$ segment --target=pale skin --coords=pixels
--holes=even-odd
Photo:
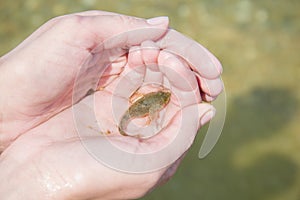
[[[143,174],[129,174],[110,169],[98,162],[85,151],[80,142],[72,116],[72,89],[74,81],[80,67],[88,58],[92,59],[92,55],[102,55],[109,57],[111,49],[127,49],[132,46],[140,45],[144,40],[159,41],[164,41],[164,36],[168,30],[168,18],[160,18],[151,22],[142,19],[100,11],[88,11],[54,18],[42,26],[13,50],[0,58],[0,152],[0,180],[7,180],[0,183],[0,195],[6,199],[132,199],[141,197],[154,187],[166,181],[175,173],[176,169],[189,146],[182,149],[182,156],[174,163],[154,172]],[[219,78],[221,71],[221,64],[214,62],[216,68],[212,69],[201,65],[199,76],[201,80],[208,80],[200,87],[201,95],[208,100],[213,99],[222,91],[222,85]],[[97,50],[95,54],[91,54],[99,44],[112,36],[117,35],[124,32],[144,28],[149,28],[146,33],[142,31],[138,32],[132,37],[126,34],[116,42]],[[143,56],[140,60],[123,60],[124,65],[150,61],[148,58],[161,62],[171,62],[169,58],[163,53],[155,55],[142,52]],[[90,88],[90,83],[84,79],[97,68],[78,75],[82,82],[82,93],[79,93],[75,102],[84,97]],[[203,116],[213,109],[209,104],[199,104],[199,128],[210,119]],[[177,50],[183,46],[173,45],[182,43],[182,39],[174,38],[174,44],[168,41],[169,37],[162,46],[166,49]],[[186,55],[192,59],[196,60],[198,56]],[[130,144],[132,139],[124,142]],[[152,140],[151,145],[156,145]],[[209,64],[211,58],[207,58]],[[121,65],[117,61],[115,65]]]

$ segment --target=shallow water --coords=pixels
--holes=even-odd
[[[263,200],[269,199],[276,200],[300,200],[300,127],[298,123],[300,119],[300,44],[300,0],[266,0],[262,1],[248,0],[185,0],[162,1],[158,0],[122,1],[106,1],[87,0],[77,1],[66,0],[54,1],[17,0],[13,1],[0,1],[0,55],[4,54],[13,48],[44,22],[53,17],[59,15],[92,9],[107,10],[146,18],[161,15],[166,15],[170,17],[172,27],[195,39],[214,53],[222,62],[224,69],[223,78],[226,88],[228,112],[224,129],[221,138],[211,154],[203,160],[198,160],[197,155],[207,126],[202,129],[195,143],[175,176],[169,183],[153,192],[143,199],[147,200],[162,199],[244,200],[250,199]]]

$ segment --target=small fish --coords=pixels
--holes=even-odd
[[[139,118],[147,116],[149,116],[150,120],[153,120],[160,110],[161,110],[168,104],[170,100],[171,94],[169,91],[160,91],[156,92],[153,92],[146,94],[131,105],[127,111],[125,112],[120,121],[119,128],[120,135],[121,134],[125,136],[129,136],[124,132],[124,130],[130,121],[134,118]]]

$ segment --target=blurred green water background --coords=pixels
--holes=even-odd
[[[170,17],[172,27],[196,40],[205,46],[219,58],[224,68],[223,79],[226,87],[227,101],[227,114],[226,121],[222,135],[217,145],[209,156],[202,160],[197,157],[207,126],[201,130],[197,140],[173,179],[167,184],[142,199],[147,200],[163,199],[212,200],[300,200],[300,83],[300,0],[170,0],[166,1],[156,0],[107,1],[101,0],[83,0],[79,1],[65,0],[40,1],[32,0],[0,0],[0,56],[12,49],[43,23],[55,16],[92,9],[106,10],[131,15],[148,18],[160,15],[166,15]]]

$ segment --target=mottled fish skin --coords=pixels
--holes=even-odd
[[[152,92],[145,95],[132,104],[126,112],[125,112],[120,121],[119,127],[119,131],[121,135],[127,136],[127,134],[123,131],[126,127],[130,121],[131,119],[136,118],[144,117],[148,115],[150,116],[150,119],[161,110],[168,104],[170,100],[171,94],[169,91],[160,91],[156,92]]]

